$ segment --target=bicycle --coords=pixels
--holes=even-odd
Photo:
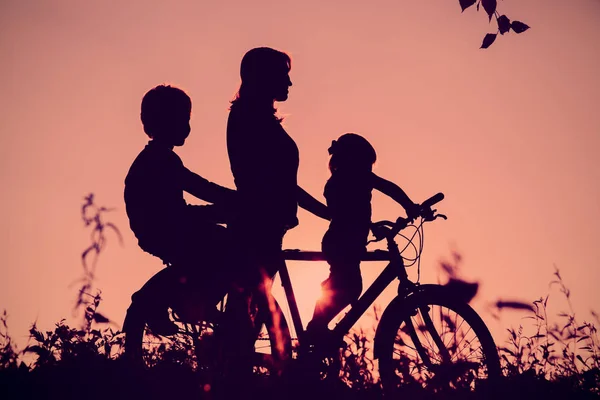
[[[499,358],[493,338],[480,316],[463,300],[455,298],[449,289],[443,285],[414,283],[409,279],[402,253],[412,242],[417,233],[420,247],[412,263],[418,262],[422,251],[423,224],[445,216],[430,208],[443,199],[443,194],[439,193],[424,202],[421,207],[420,223],[406,245],[401,252],[394,238],[411,223],[407,219],[399,218],[394,222],[380,221],[373,224],[374,242],[386,240],[387,250],[367,251],[362,261],[388,261],[389,263],[366,291],[352,304],[350,309],[330,332],[331,341],[341,345],[319,354],[329,369],[323,375],[335,374],[340,364],[336,362],[345,335],[388,286],[398,278],[398,294],[385,309],[376,330],[374,342],[374,357],[379,363],[379,372],[384,392],[393,394],[403,387],[428,387],[438,391],[447,388],[461,388],[476,389],[487,381],[495,382],[501,375]],[[256,350],[265,341],[269,341],[267,353],[256,351],[255,369],[265,372],[280,371],[287,361],[292,359],[292,340],[288,324],[276,300],[272,299],[270,310],[258,310],[255,320],[257,341]],[[300,349],[305,334],[287,266],[278,270]],[[324,261],[322,251],[283,250],[284,259],[299,261]],[[218,329],[218,316],[201,325],[206,329]],[[199,338],[202,331],[198,330]]]

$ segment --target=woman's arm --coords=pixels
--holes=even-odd
[[[321,218],[329,221],[331,218],[327,206],[316,199],[299,186],[298,187],[298,205],[302,208]]]
[[[373,185],[374,189],[376,189],[390,197],[402,206],[405,210],[409,219],[415,219],[419,214],[419,205],[413,202],[403,190],[397,185],[372,173]]]

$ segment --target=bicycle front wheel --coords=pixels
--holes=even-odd
[[[444,286],[434,285],[423,285],[417,291],[406,298],[396,298],[385,310],[375,339],[379,361],[379,368],[382,384],[386,393],[410,392],[414,393],[425,389],[430,392],[436,392],[448,390],[476,390],[488,387],[500,377],[500,364],[496,346],[488,328],[478,314],[466,303],[457,299]]]

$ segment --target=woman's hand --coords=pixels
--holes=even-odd
[[[323,219],[330,221],[331,217],[327,206],[316,199],[309,194],[303,189],[298,185],[298,205],[302,208]]]

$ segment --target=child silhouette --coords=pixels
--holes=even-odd
[[[376,189],[389,196],[405,208],[409,219],[418,216],[418,205],[412,202],[400,187],[372,173],[372,167],[376,160],[376,152],[369,142],[361,136],[353,133],[348,133],[333,141],[328,151],[331,156],[329,164],[331,175],[325,186],[324,194],[331,217],[329,228],[322,239],[322,249],[326,260],[330,267],[330,275],[322,284],[323,294],[316,304],[313,317],[307,327],[307,335],[310,346],[320,341],[327,330],[328,323],[344,308],[359,297],[362,291],[362,279],[359,262],[366,251],[366,245],[371,223],[371,204],[372,190]]]
[[[167,335],[177,333],[177,326],[169,320],[168,307],[175,305],[181,293],[194,293],[205,295],[208,290],[224,292],[224,281],[217,275],[218,271],[223,277],[223,262],[218,259],[224,255],[227,242],[226,229],[217,223],[225,222],[228,211],[236,197],[235,191],[210,182],[187,169],[172,148],[182,146],[190,133],[191,100],[183,90],[170,86],[160,85],[147,92],[141,103],[141,119],[145,132],[151,139],[132,164],[125,180],[124,195],[130,226],[143,250],[161,259],[168,266],[155,275],[134,295],[124,325],[124,331],[140,326],[139,317],[157,334]],[[183,191],[214,205],[199,206],[187,204],[183,196]],[[184,302],[177,311],[184,310]]]

